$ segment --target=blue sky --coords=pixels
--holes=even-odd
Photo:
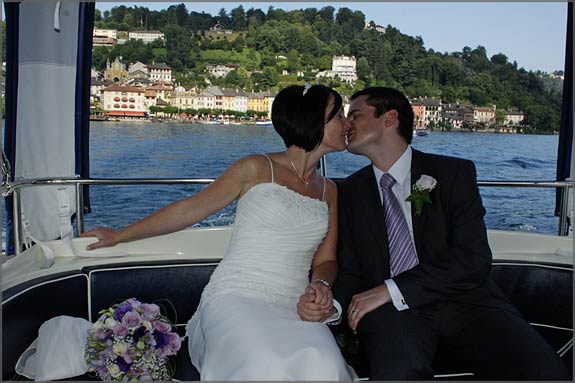
[[[500,52],[504,53],[511,62],[517,61],[518,65],[528,70],[542,70],[548,72],[564,69],[564,61],[567,6],[566,2],[374,2],[197,2],[185,2],[188,11],[206,12],[215,15],[222,7],[229,11],[241,4],[246,10],[252,7],[261,9],[265,12],[271,4],[276,8],[288,10],[311,7],[320,8],[327,5],[331,5],[336,8],[345,7],[355,10],[361,10],[366,16],[367,21],[371,20],[383,26],[391,25],[397,28],[403,33],[413,36],[421,36],[427,48],[442,52],[461,51],[465,45],[475,49],[479,44],[485,47],[489,57]],[[96,8],[103,11],[122,4],[129,6],[145,6],[153,10],[160,10],[181,2],[140,2],[96,2]]]

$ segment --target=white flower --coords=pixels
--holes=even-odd
[[[426,175],[422,175],[416,182],[413,186],[412,193],[405,200],[414,204],[415,210],[415,215],[418,216],[422,213],[422,210],[425,203],[432,204],[432,200],[430,196],[430,192],[436,187],[437,181],[433,177]]]
[[[111,364],[108,368],[110,374],[113,378],[117,378],[120,376],[121,372],[120,368],[115,364]]]
[[[422,175],[419,179],[414,185],[414,189],[422,191],[430,191],[434,189],[437,183],[436,179],[430,176],[426,175]]]
[[[107,318],[105,322],[105,326],[110,329],[114,328],[117,324],[118,322],[112,318]]]
[[[128,348],[128,344],[127,344],[124,342],[119,342],[114,344],[112,349],[115,354],[118,355],[122,355],[127,352]]]
[[[153,330],[153,326],[150,321],[145,320],[143,321],[142,322],[142,326],[144,326],[148,331],[152,331]]]

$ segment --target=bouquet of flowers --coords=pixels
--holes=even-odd
[[[85,357],[90,371],[95,371],[102,380],[115,380],[119,381],[142,380],[162,381],[171,379],[175,370],[169,363],[169,357],[175,355],[181,346],[181,337],[172,331],[172,326],[166,317],[161,315],[159,305],[142,303],[135,299],[131,298],[100,312],[101,316],[92,327],[88,334],[88,339],[85,350]]]

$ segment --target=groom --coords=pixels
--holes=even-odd
[[[348,116],[351,126],[348,151],[368,157],[373,163],[350,176],[339,186],[339,271],[333,291],[353,332],[357,334],[370,366],[370,380],[412,380],[433,378],[433,359],[439,349],[449,351],[451,360],[480,379],[567,380],[566,368],[555,352],[508,301],[489,276],[492,258],[483,218],[485,212],[478,189],[474,164],[466,160],[423,153],[410,147],[413,130],[413,111],[406,97],[400,92],[391,88],[376,87],[363,89],[352,96]]]

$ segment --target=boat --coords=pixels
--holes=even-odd
[[[429,131],[426,129],[420,130],[422,129],[415,129],[413,132],[413,137],[420,137],[427,136],[429,135]]]
[[[272,121],[269,119],[265,119],[267,120],[256,120],[255,125],[259,126],[272,127],[273,125]]]
[[[95,321],[100,310],[131,296],[148,303],[169,298],[178,313],[177,330],[183,336],[185,324],[197,308],[201,293],[211,274],[224,255],[231,236],[231,227],[192,228],[166,235],[127,243],[87,253],[84,246],[94,239],[76,237],[83,229],[83,216],[89,195],[87,188],[91,185],[208,184],[212,179],[95,179],[90,177],[87,165],[87,143],[88,113],[84,72],[91,50],[94,3],[52,2],[5,3],[7,25],[6,148],[2,188],[11,217],[6,231],[10,238],[9,255],[2,255],[2,380],[23,380],[15,371],[18,359],[37,336],[40,324],[60,314]],[[569,180],[573,140],[572,89],[566,88],[560,141],[564,157],[559,157],[558,181],[481,181],[479,186],[548,187],[559,190],[560,234],[552,235],[494,230],[487,231],[494,258],[491,274],[508,297],[525,317],[557,351],[565,361],[572,377],[573,341],[573,231],[566,225],[573,182]],[[367,374],[365,361],[358,351],[355,338],[341,329],[334,329],[334,335],[345,357],[363,379]],[[54,52],[62,52],[64,62],[71,56],[81,58],[74,64],[44,68],[52,77],[26,71],[26,63],[35,62],[44,55],[54,58]],[[453,364],[446,355],[439,355],[435,365],[437,379],[473,379],[472,374]],[[199,380],[199,374],[188,359],[186,339],[176,359],[176,379],[186,381]],[[566,56],[566,85],[572,80],[572,3],[569,3],[569,39],[571,47]],[[34,57],[16,57],[19,44],[24,44]],[[24,79],[32,75],[45,79],[31,88]],[[31,102],[43,103],[41,110],[51,110],[52,114],[24,112],[39,107]],[[25,132],[33,141],[18,143],[15,130],[17,124],[20,138]],[[59,102],[53,104],[45,97],[22,97],[34,93],[38,95],[48,94]],[[54,87],[53,81],[57,81],[58,98],[41,87]],[[16,109],[16,99],[27,99],[27,108]],[[35,170],[29,177],[21,177],[22,168]],[[55,140],[43,140],[44,134],[57,136]],[[80,376],[76,380],[94,380],[89,376]],[[32,233],[34,226],[43,229]],[[40,32],[44,39],[34,38]],[[64,98],[76,94],[76,99]],[[20,149],[24,155],[14,155]]]

